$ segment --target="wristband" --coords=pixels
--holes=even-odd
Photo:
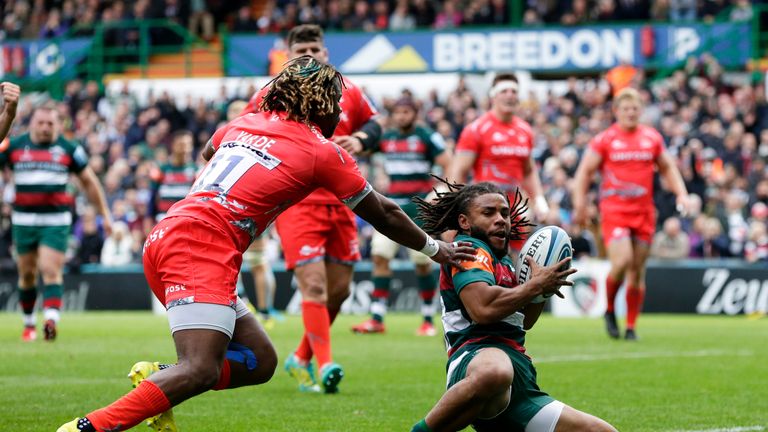
[[[545,197],[541,195],[540,195],[535,198],[534,203],[536,212],[540,214],[545,214],[549,212],[549,206]]]
[[[428,256],[428,257],[432,257],[436,255],[439,251],[439,246],[437,242],[432,238],[428,234],[426,237],[426,242],[424,246],[420,251],[422,253]]]

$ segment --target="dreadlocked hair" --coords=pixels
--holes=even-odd
[[[509,200],[506,193],[496,185],[486,182],[470,185],[452,183],[445,179],[433,176],[447,186],[447,191],[439,192],[435,189],[436,198],[430,202],[418,197],[411,198],[419,209],[418,219],[423,223],[423,230],[431,235],[439,235],[445,231],[454,230],[461,231],[458,220],[460,214],[467,214],[469,205],[475,197],[487,194],[500,194]],[[521,240],[529,232],[526,228],[534,226],[525,215],[528,209],[528,199],[523,197],[520,191],[516,188],[514,201],[510,207],[511,228],[509,238],[511,240]]]
[[[341,75],[333,66],[319,62],[309,55],[305,55],[292,60],[286,63],[284,69],[272,80],[266,85],[268,89],[259,107],[261,111],[281,111],[286,113],[288,119],[296,121],[307,121],[311,117],[329,115],[333,113],[337,103],[339,90],[343,84]]]

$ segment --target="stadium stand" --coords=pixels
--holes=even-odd
[[[706,20],[725,13],[730,20],[751,19],[753,1],[613,0],[529,1],[515,19],[507,1],[485,0],[431,2],[423,0],[369,3],[363,0],[235,2],[191,1],[90,2],[82,0],[55,2],[12,0],[4,2],[2,39],[55,37],[75,25],[86,30],[88,22],[142,17],[174,20],[209,41],[215,39],[214,29],[224,23],[233,31],[256,32],[281,32],[298,23],[316,22],[332,30],[404,30],[422,27],[446,28],[454,26],[507,24],[518,18],[526,23],[559,23],[571,25],[606,20],[654,20],[663,21]],[[701,203],[701,211],[680,217],[680,225],[690,240],[689,257],[725,256],[768,261],[768,168],[768,104],[762,80],[728,80],[721,65],[710,55],[692,56],[684,67],[661,79],[649,80],[641,69],[629,77],[628,84],[640,88],[647,104],[644,120],[659,129],[677,160],[689,189]],[[187,129],[194,134],[195,154],[224,120],[229,102],[250,97],[255,87],[234,95],[223,91],[205,100],[180,99],[168,93],[154,94],[143,104],[127,90],[105,97],[101,83],[76,79],[67,83],[58,106],[67,126],[67,136],[83,143],[91,157],[90,165],[101,178],[115,219],[126,223],[132,240],[133,261],[137,263],[144,238],[154,222],[150,213],[154,170],[168,160],[171,136],[178,130]],[[610,83],[606,76],[569,79],[566,93],[551,93],[540,99],[533,94],[521,96],[520,116],[532,124],[536,135],[535,155],[552,212],[545,223],[561,225],[570,231],[583,254],[601,254],[596,228],[583,232],[570,225],[570,188],[575,169],[589,139],[610,123]],[[438,131],[452,147],[463,127],[487,109],[487,100],[473,96],[461,80],[445,99],[433,94],[419,101],[421,121]],[[99,260],[103,234],[87,218],[92,210],[78,199],[73,241],[69,257],[71,267]],[[0,215],[0,269],[10,269],[9,204],[12,190],[7,173],[3,177],[3,206]],[[658,229],[675,213],[674,198],[657,187]],[[24,133],[35,98],[24,95],[12,134]],[[361,250],[367,252],[371,228],[361,223]],[[128,28],[116,35],[117,42],[130,44],[135,36]],[[375,101],[386,116],[396,97]],[[596,221],[597,209],[593,204],[591,214]],[[406,88],[400,96],[413,97]]]

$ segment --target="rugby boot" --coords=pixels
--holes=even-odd
[[[614,339],[618,339],[620,336],[618,325],[616,320],[615,313],[611,312],[606,312],[604,316],[605,326],[607,332],[610,338]]]
[[[299,360],[295,353],[291,353],[286,359],[284,365],[285,372],[298,381],[299,391],[311,393],[319,393],[321,390],[316,380],[314,369],[311,362],[307,362],[306,364]]]
[[[320,370],[321,376],[321,382],[325,393],[330,394],[339,392],[338,386],[344,375],[344,373],[340,365],[332,362],[324,365]]]
[[[160,370],[159,362],[140,361],[133,365],[128,375],[132,385],[135,388],[145,379]],[[178,428],[176,424],[172,409],[170,409],[160,414],[146,419],[147,426],[156,431],[171,432],[178,432]]]

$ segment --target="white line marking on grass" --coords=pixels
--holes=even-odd
[[[578,354],[551,356],[533,357],[534,364],[548,363],[571,362],[580,362],[601,361],[621,359],[671,358],[684,357],[707,357],[730,356],[751,356],[755,354],[751,351],[741,350],[737,351],[719,350],[696,350],[698,351],[676,352],[672,351],[664,352],[615,353],[597,354]]]
[[[763,431],[767,429],[762,426],[745,426],[743,427],[716,428],[712,429],[690,430],[675,430],[669,432],[740,432],[759,431]]]

